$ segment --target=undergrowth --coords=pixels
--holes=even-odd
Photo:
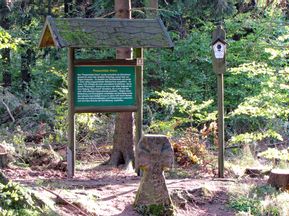
[[[280,191],[268,185],[264,185],[262,186],[257,186],[251,187],[247,193],[241,194],[236,195],[235,193],[231,195],[231,200],[230,198],[229,206],[233,209],[239,214],[243,213],[247,213],[251,215],[261,216],[266,215],[275,216],[288,215],[289,211],[289,205],[288,207],[289,199],[289,193]]]
[[[23,187],[16,183],[10,181],[6,185],[0,184],[0,216],[27,216],[46,215],[40,207],[36,205],[35,201],[33,199],[32,195],[26,191]]]

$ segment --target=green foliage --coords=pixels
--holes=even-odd
[[[279,194],[280,192],[275,188],[269,185],[263,185],[261,186],[256,186],[252,187],[249,193],[250,197],[257,198],[266,198],[268,196],[275,196]]]
[[[136,211],[140,214],[144,216],[171,216],[173,215],[173,211],[172,207],[166,206],[159,204],[153,204],[149,205],[140,205],[135,207]]]
[[[259,141],[261,141],[267,138],[272,138],[280,141],[284,141],[283,140],[282,136],[274,131],[269,129],[269,130],[261,132],[256,132],[240,134],[237,135],[232,137],[229,143],[230,144],[244,143],[249,144]]]
[[[288,74],[288,59],[283,57],[288,55],[288,50],[283,48],[288,45],[288,39],[289,29],[283,22],[281,10],[274,8],[267,8],[264,15],[259,10],[248,13],[239,13],[235,17],[225,20],[228,35],[229,45],[227,59],[229,67],[225,80],[225,107],[229,111],[227,122],[230,127],[227,133],[232,135],[230,143],[247,143],[258,142],[266,140],[277,141],[282,140],[286,137],[288,132],[282,125],[286,125],[288,121]]]
[[[24,42],[19,38],[14,38],[5,30],[0,26],[0,50],[6,48],[12,49],[16,50],[17,47],[20,43]]]
[[[35,204],[30,194],[22,187],[18,184],[10,181],[8,184],[4,185],[0,184],[0,215],[7,216],[13,215],[17,216],[21,216],[23,215],[28,216],[33,215],[41,215],[41,209],[35,206]]]
[[[252,199],[245,196],[240,196],[240,197],[232,199],[229,204],[229,206],[239,212],[248,212],[252,214],[253,215],[259,215],[261,214],[260,209],[261,205],[259,200]]]
[[[145,114],[144,119],[149,132],[159,132],[171,135],[181,135],[185,129],[193,127],[199,130],[204,125],[208,125],[216,120],[217,103],[216,98],[216,75],[212,72],[211,51],[211,35],[216,23],[222,20],[227,33],[228,51],[226,56],[227,66],[227,71],[225,75],[225,129],[226,139],[231,143],[251,143],[268,142],[273,143],[288,137],[289,98],[288,97],[289,84],[288,38],[289,32],[288,19],[276,0],[268,6],[265,1],[258,1],[256,7],[248,7],[250,1],[224,0],[182,0],[178,1],[160,1],[160,7],[159,14],[167,27],[175,45],[174,49],[145,49],[144,79],[145,99]],[[9,133],[14,134],[7,142],[24,140],[24,135],[29,131],[33,133],[40,123],[46,123],[49,127],[48,133],[53,134],[53,138],[45,141],[62,143],[66,142],[67,121],[67,59],[66,50],[52,49],[38,49],[38,42],[44,21],[44,17],[48,14],[58,17],[66,16],[63,10],[63,2],[59,1],[13,1],[10,10],[5,12],[5,20],[10,28],[0,28],[0,50],[6,48],[12,49],[10,53],[11,67],[6,67],[4,59],[0,59],[0,71],[3,67],[12,74],[12,87],[1,96],[12,112],[24,107],[27,112],[22,115],[16,115],[19,119],[15,123],[9,122],[1,123],[2,128],[9,128]],[[89,4],[84,1],[73,1],[71,16],[85,17],[102,16],[110,17],[114,16],[113,1],[96,0]],[[94,140],[102,118],[96,115],[85,114],[77,116],[77,125],[79,132],[78,141]],[[76,59],[107,58],[115,58],[115,49],[76,49]],[[27,89],[23,90],[21,69],[23,69],[22,57],[26,55],[29,48],[34,53],[28,63],[31,80]],[[144,19],[146,10],[139,9],[144,5],[144,0],[132,1],[134,14]],[[8,112],[3,105],[0,109],[1,119]],[[214,145],[213,138],[208,136],[206,145]],[[18,133],[16,125],[20,125],[23,134]],[[113,115],[102,116],[113,119]]]
[[[289,201],[289,196],[287,192],[282,192],[277,190],[269,185],[262,185],[260,186],[253,186],[247,194],[237,195],[232,196],[230,201],[229,206],[234,209],[239,213],[244,212],[250,213],[250,214],[255,216],[268,215],[276,216],[283,215],[287,215],[289,210],[287,204]]]
[[[275,148],[268,148],[267,150],[257,154],[259,155],[257,156],[265,158],[272,161],[275,165],[278,160],[278,166],[282,168],[287,168],[289,164],[289,148],[281,150],[279,150]]]
[[[199,104],[195,101],[191,101],[187,100],[180,95],[179,95],[177,91],[173,89],[169,89],[168,93],[164,91],[156,92],[158,98],[152,99],[149,100],[155,102],[164,108],[162,116],[165,116],[165,121],[159,121],[153,122],[151,126],[150,125],[150,130],[156,131],[169,132],[173,132],[174,129],[183,125],[198,125],[205,122],[215,120],[216,118],[216,112],[210,112],[209,109],[213,101],[211,100],[205,101]]]

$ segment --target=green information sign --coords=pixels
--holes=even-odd
[[[74,66],[74,104],[76,107],[109,106],[136,106],[136,81],[135,66],[86,66],[80,65],[78,66]]]

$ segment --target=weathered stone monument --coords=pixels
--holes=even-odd
[[[162,135],[144,135],[139,142],[136,150],[137,158],[136,162],[136,166],[142,170],[143,174],[141,182],[136,196],[135,203],[135,207],[145,207],[152,210],[158,215],[173,215],[173,210],[172,203],[165,181],[164,173],[164,169],[171,167],[173,162],[173,150],[171,144],[166,136]]]

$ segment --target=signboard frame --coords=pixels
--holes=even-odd
[[[141,58],[129,59],[95,60],[85,60],[75,59],[75,49],[70,47],[68,50],[68,139],[69,141],[67,151],[67,171],[68,177],[73,177],[75,172],[76,148],[76,140],[75,117],[75,113],[85,113],[108,112],[135,112],[137,113],[136,117],[137,137],[141,137],[142,125],[142,108],[143,86],[142,88],[143,70],[143,58],[142,49],[136,49],[141,52],[137,54]],[[75,90],[74,67],[76,66],[131,66],[135,67],[135,106],[98,106],[76,107],[74,102],[75,96]]]
[[[136,61],[127,60],[123,61],[117,61],[118,64],[112,64],[112,62],[116,63],[114,59],[114,61],[79,61],[73,66],[74,72],[74,78],[73,82],[74,88],[74,109],[76,113],[99,112],[133,112],[137,111],[138,107],[138,100],[137,96],[138,96],[137,92],[139,91],[139,87],[137,84],[137,80],[140,78],[137,72],[139,66],[135,65]],[[131,70],[133,70],[132,77],[130,75],[129,77],[132,83],[131,88],[132,86],[132,92],[133,96],[131,100],[134,100],[129,105],[123,104],[116,102],[110,102],[116,105],[99,105],[95,102],[90,102],[93,104],[88,106],[82,105],[77,105],[76,99],[77,95],[76,88],[77,90],[77,74],[80,74],[79,70],[85,70],[87,71],[92,70],[93,66],[96,69],[120,69],[120,72],[112,72],[118,74],[131,74]],[[122,70],[122,66],[123,67],[129,68],[129,71]],[[90,67],[89,69],[85,69],[86,67]]]
[[[74,101],[75,103],[76,93],[76,80],[75,75],[76,77],[75,68],[78,67],[87,67],[85,66],[94,67],[112,67],[110,68],[117,67],[133,67],[134,69],[134,75],[135,79],[133,80],[132,81],[135,88],[133,93],[134,95],[134,104],[130,105],[117,105],[101,106],[97,105],[85,106],[78,106],[74,104],[74,112],[77,113],[85,113],[90,112],[88,113],[101,112],[134,112],[138,110],[139,102],[138,104],[139,99],[137,98],[139,94],[138,93],[140,87],[137,84],[139,79],[141,78],[139,73],[142,63],[143,62],[138,59],[128,60],[124,60],[120,59],[122,60],[78,60],[74,61],[73,70],[73,93]]]

